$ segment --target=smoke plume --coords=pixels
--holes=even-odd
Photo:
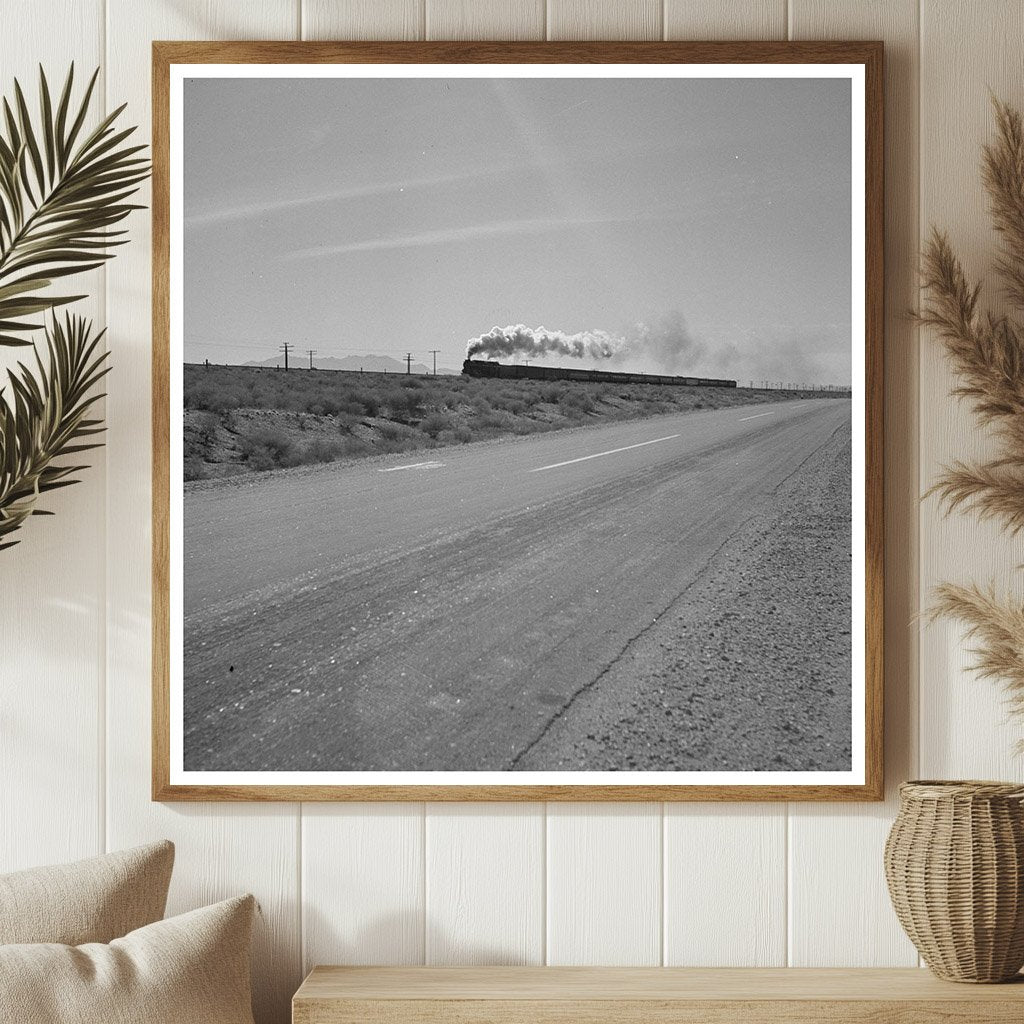
[[[677,373],[701,370],[707,355],[704,344],[693,337],[680,313],[672,312],[650,323],[639,322],[619,354],[619,360],[641,362],[659,369],[667,373]]]
[[[471,340],[467,347],[467,356],[497,357],[519,355],[539,357],[547,355],[560,355],[578,359],[587,358],[603,359],[613,357],[625,344],[625,340],[601,331],[588,331],[570,334],[559,331],[550,331],[543,327],[531,329],[522,324],[503,328],[495,327],[485,334]]]
[[[573,334],[541,327],[532,329],[521,324],[502,328],[494,327],[487,333],[471,340],[467,347],[467,356],[483,358],[564,356],[576,359],[609,360],[618,365],[629,364],[638,368],[659,369],[665,372],[679,372],[699,369],[698,363],[706,356],[705,347],[691,335],[681,315],[677,311],[650,323],[638,323],[628,336],[617,336],[601,330],[585,331]]]

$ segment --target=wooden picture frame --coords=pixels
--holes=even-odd
[[[153,479],[153,645],[152,796],[161,801],[297,801],[546,800],[555,801],[880,800],[883,795],[883,114],[883,45],[878,42],[660,42],[656,43],[340,42],[252,42],[154,42],[153,47]],[[284,780],[193,782],[175,766],[173,694],[174,637],[182,637],[183,622],[173,622],[172,582],[181,567],[172,564],[173,552],[181,553],[183,540],[172,535],[172,500],[181,490],[180,477],[172,478],[172,422],[180,430],[181,407],[172,410],[172,276],[181,270],[172,265],[173,212],[180,217],[180,203],[172,193],[172,146],[173,72],[187,73],[189,66],[236,65],[410,65],[707,65],[786,65],[849,66],[862,69],[863,97],[863,393],[852,397],[863,404],[864,439],[863,454],[863,708],[855,701],[852,711],[855,750],[858,744],[856,721],[862,721],[862,771],[855,781],[803,784],[742,782],[679,784],[624,781],[562,784],[556,776],[540,782],[462,783],[438,782],[428,770],[420,781],[319,782]],[[856,662],[858,622],[854,621],[854,650]]]

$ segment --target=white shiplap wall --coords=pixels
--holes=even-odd
[[[995,532],[963,519],[940,520],[933,504],[916,498],[939,464],[981,445],[967,415],[945,397],[951,382],[935,341],[924,339],[921,356],[906,311],[916,304],[917,238],[933,222],[948,226],[975,273],[986,270],[992,242],[977,184],[978,148],[990,133],[987,89],[1023,106],[1024,3],[1012,0],[384,0],[3,0],[0,69],[4,91],[14,75],[31,80],[40,61],[56,75],[73,58],[82,71],[101,64],[107,106],[128,100],[130,117],[149,131],[149,41],[161,38],[606,38],[883,38],[888,45],[887,112],[887,744],[889,800],[874,805],[316,805],[157,805],[148,799],[149,573],[149,227],[144,215],[132,220],[133,244],[90,283],[94,315],[109,324],[114,367],[107,404],[109,443],[82,485],[52,498],[57,518],[34,521],[0,569],[0,870],[78,857],[164,835],[178,843],[172,911],[247,889],[257,894],[265,914],[256,947],[259,1024],[286,1021],[289,995],[311,963],[913,964],[917,958],[890,911],[879,864],[898,782],[915,774],[1022,777],[1011,753],[1015,735],[991,686],[970,679],[958,630],[945,624],[920,630],[912,618],[929,587],[942,577],[1010,580],[1007,567],[1022,561]]]

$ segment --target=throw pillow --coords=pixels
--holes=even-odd
[[[253,1024],[251,1009],[250,942],[255,900],[245,895],[152,924],[108,944],[63,945],[51,944],[0,945],[0,1020],[29,1024],[205,1024]]]
[[[0,876],[0,944],[23,943],[60,943],[75,945],[92,942],[107,942],[163,918],[174,857],[174,845],[167,840],[68,864],[41,867]]]

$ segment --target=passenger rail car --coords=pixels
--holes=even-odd
[[[561,380],[591,382],[657,384],[681,386],[735,388],[738,383],[734,380],[639,373],[619,372],[587,369],[520,364],[505,364],[488,360],[465,359],[463,366],[463,374],[476,377],[511,379],[527,379],[551,381]]]

